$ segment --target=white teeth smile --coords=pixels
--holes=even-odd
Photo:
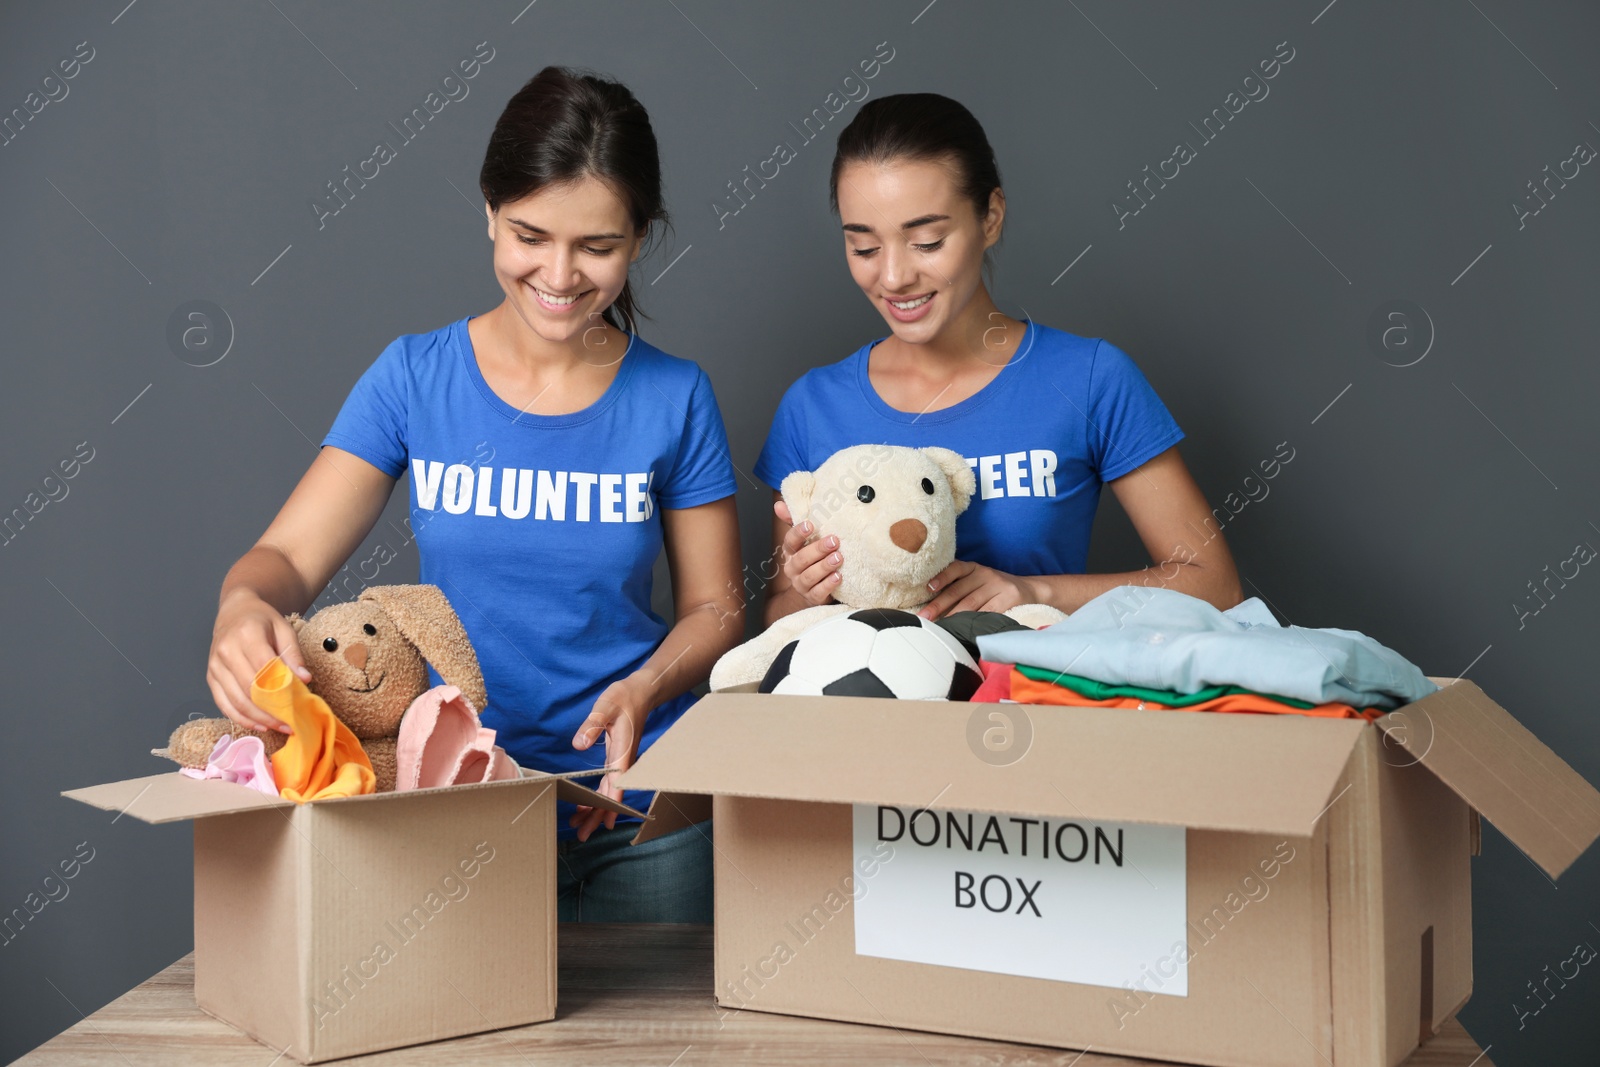
[[[924,296],[908,302],[896,302],[892,300],[888,301],[895,308],[901,310],[911,310],[916,308],[927,302],[931,298],[932,294]]]
[[[547,303],[558,306],[570,305],[582,294],[576,294],[568,296],[558,296],[539,289],[537,287],[533,287],[541,299]]]

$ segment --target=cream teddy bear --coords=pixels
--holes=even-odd
[[[915,611],[933,598],[927,583],[954,560],[956,517],[967,508],[975,490],[974,474],[961,454],[939,447],[914,448],[879,444],[854,446],[835,452],[815,472],[796,471],[784,479],[780,489],[795,524],[810,519],[814,528],[811,539],[836,535],[844,561],[834,603],[805,609],[779,619],[762,634],[723,655],[712,670],[709,687],[716,691],[761,680],[779,651],[808,628],[827,619],[859,608],[895,608]],[[1026,604],[1003,613],[1025,626],[1039,628],[1067,617],[1050,605]]]

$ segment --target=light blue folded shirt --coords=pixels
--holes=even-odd
[[[1261,693],[1308,701],[1390,709],[1419,699],[1440,688],[1408,660],[1368,636],[1351,630],[1280,625],[1257,596],[1223,611],[1198,598],[1169,589],[1124,585],[1097,596],[1060,622],[1038,631],[1011,631],[980,636],[977,643],[983,659],[1066,672],[1110,684],[1132,685],[1190,694],[1213,685],[1236,685]]]

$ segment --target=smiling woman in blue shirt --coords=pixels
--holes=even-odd
[[[1025,603],[1048,603],[1068,613],[1107,589],[1126,584],[1159,585],[1197,596],[1225,609],[1243,599],[1233,560],[1219,533],[1206,534],[1213,514],[1175,447],[1184,434],[1131,358],[1113,343],[1010,317],[998,309],[983,279],[986,257],[1001,235],[1007,207],[993,151],[978,120],[962,104],[935,93],[889,95],[867,103],[840,135],[830,178],[830,199],[841,220],[845,257],[852,277],[891,331],[842,360],[805,373],[784,395],[754,472],[774,488],[792,471],[814,469],[838,448],[865,443],[946,447],[962,453],[975,472],[978,492],[957,525],[958,559],[933,580],[924,617],[977,609],[1000,611]],[[843,559],[835,541],[814,538],[808,523],[792,526],[788,509],[775,491],[774,551],[783,563],[767,593],[766,622],[832,598]],[[1091,529],[1102,486],[1109,485],[1136,529],[1153,564],[1132,572],[1084,574]]]
[[[307,678],[284,612],[302,611],[373,527],[401,474],[409,472],[410,515],[420,554],[420,581],[440,586],[460,617],[482,665],[489,698],[482,719],[517,763],[543,770],[624,769],[683,713],[718,656],[743,637],[735,485],[722,419],[709,380],[695,363],[663,353],[637,334],[629,271],[650,229],[665,221],[656,141],[646,111],[625,87],[607,79],[549,66],[513,95],[494,128],[479,177],[494,271],[505,297],[494,309],[393,341],[357,381],[309,469],[260,540],[228,573],[221,596],[207,677],[218,706],[234,721],[269,729],[277,723],[248,700],[251,678],[277,654]],[[560,803],[558,884],[560,917],[590,921],[710,921],[710,835],[704,823],[629,848],[636,826],[612,813]],[[651,609],[651,566],[665,546],[676,615],[670,624]],[[621,789],[606,775],[599,791],[640,807],[651,795]]]

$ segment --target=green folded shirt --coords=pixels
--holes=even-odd
[[[1239,686],[1211,686],[1191,694],[1128,685],[1110,684],[1077,675],[1016,663],[1016,669],[1030,679],[1062,686],[1090,699],[1102,700],[1120,697],[1129,697],[1173,707],[1183,707],[1229,695],[1241,694],[1256,695],[1299,709],[1308,709],[1317,706],[1309,702],[1279,695],[1262,693]]]

